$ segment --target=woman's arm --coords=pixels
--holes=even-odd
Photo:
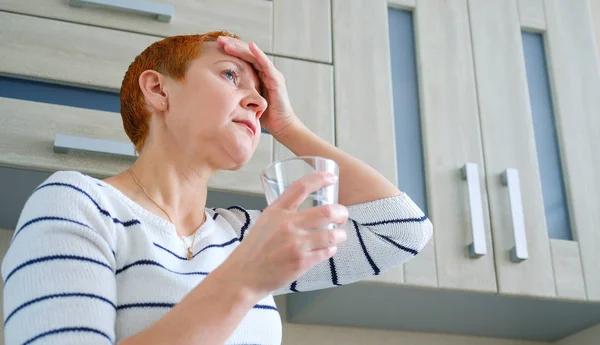
[[[348,206],[381,199],[388,197],[397,196],[403,194],[392,183],[375,170],[365,163],[332,145],[308,129],[304,124],[299,121],[295,121],[286,127],[284,131],[275,136],[275,139],[292,151],[296,156],[319,156],[331,159],[337,162],[340,168],[339,177],[339,193],[338,202],[343,205]]]

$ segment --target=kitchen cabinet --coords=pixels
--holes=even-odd
[[[595,33],[600,24],[597,5],[585,0],[567,3],[556,0],[452,0],[332,1],[332,5],[337,145],[363,160],[410,194],[423,208],[434,224],[434,238],[414,259],[393,270],[348,286],[287,296],[289,322],[494,336],[522,339],[553,341],[598,322],[600,315],[597,299],[598,241],[600,173],[598,152],[600,133],[599,62]],[[389,62],[380,60],[383,53],[389,55]],[[551,329],[545,327],[551,323],[562,325]],[[396,36],[394,30],[406,30]],[[589,311],[590,320],[583,317]]]
[[[97,18],[107,17],[106,10],[94,8],[74,9],[61,2],[43,2],[50,13],[76,13],[71,11],[89,11],[90,16],[71,21],[62,21],[74,18],[58,16],[60,20],[29,15],[38,10],[30,6],[20,7],[20,3],[8,1],[0,3],[0,9],[23,10],[26,14],[4,12],[0,10],[0,45],[5,48],[0,51],[0,73],[12,79],[43,84],[47,92],[53,85],[72,87],[82,91],[88,90],[106,92],[114,95],[118,93],[124,73],[131,62],[144,48],[162,38],[145,34],[153,32],[154,25],[164,25],[143,16],[137,19],[152,22],[146,26],[140,23],[139,33],[125,31],[131,23],[118,15],[110,28],[94,26],[95,10],[105,14]],[[3,166],[43,171],[76,170],[99,177],[106,177],[123,171],[134,162],[133,150],[123,130],[118,110],[106,111],[86,108],[85,104],[70,106],[33,101],[0,96],[1,145],[0,162]],[[333,143],[333,74],[332,65],[277,56],[272,58],[286,77],[293,104],[301,119],[320,136]],[[219,171],[209,182],[210,190],[263,195],[259,174],[275,157],[291,156],[290,152],[274,141],[271,135],[264,133],[255,154],[245,166],[236,171]],[[69,135],[79,142],[84,141],[96,148],[92,150],[55,150],[54,145],[59,135]],[[66,12],[51,12],[58,5],[68,8]],[[121,152],[108,153],[108,146],[116,146]],[[224,5],[212,6],[212,11],[221,11]]]
[[[167,0],[155,2],[145,1],[138,2],[141,6],[135,11],[117,7],[128,5],[118,1],[105,1],[100,3],[111,3],[117,5],[105,6],[93,5],[98,1],[88,0],[34,0],[25,2],[17,0],[1,0],[0,5],[0,11],[4,11],[45,18],[99,27],[109,28],[127,32],[132,32],[162,37],[184,34],[198,34],[209,31],[224,30],[240,35],[244,40],[253,41],[267,52],[271,52],[272,44],[273,2],[260,0],[206,0],[202,1],[188,0]],[[171,18],[159,18],[158,13],[163,13]],[[116,42],[122,42],[117,37]],[[78,2],[79,6],[72,6]]]

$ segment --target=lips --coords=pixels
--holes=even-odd
[[[239,124],[244,125],[253,133],[251,134],[255,135],[256,133],[256,128],[255,124],[250,121],[246,120],[237,120],[235,121],[232,122]]]

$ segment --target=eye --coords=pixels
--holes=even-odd
[[[222,72],[223,77],[224,76],[235,84],[237,84],[237,80],[239,79],[239,76],[236,70],[232,69],[228,69]]]

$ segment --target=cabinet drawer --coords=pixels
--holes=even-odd
[[[118,113],[108,112],[6,98],[0,98],[0,165],[10,167],[42,171],[75,170],[101,178],[113,175],[125,170],[135,161],[134,157],[92,152],[74,151],[59,153],[54,152],[54,142],[57,134],[62,134],[87,138],[107,140],[131,144],[123,129],[121,117]],[[260,184],[259,172],[272,161],[272,137],[264,134],[257,149],[251,160],[239,171],[222,171],[215,174],[209,183],[209,188],[214,190],[263,195],[263,190]]]
[[[256,42],[258,46],[267,51],[271,52],[272,2],[261,0],[151,0],[136,0],[135,3],[148,3],[172,6],[173,12],[172,19],[168,22],[157,21],[156,15],[98,7],[85,6],[80,8],[70,6],[70,0],[2,0],[0,4],[0,10],[91,25],[164,37],[182,34],[192,34],[218,30],[226,30],[239,35],[245,40]],[[102,2],[113,2],[119,4],[127,3],[127,1],[112,0]]]
[[[123,77],[129,65],[144,48],[161,38],[156,37],[70,23],[4,12],[0,12],[0,62],[0,73],[38,80],[48,80],[62,84],[82,86],[89,88],[116,91],[120,89]]]

